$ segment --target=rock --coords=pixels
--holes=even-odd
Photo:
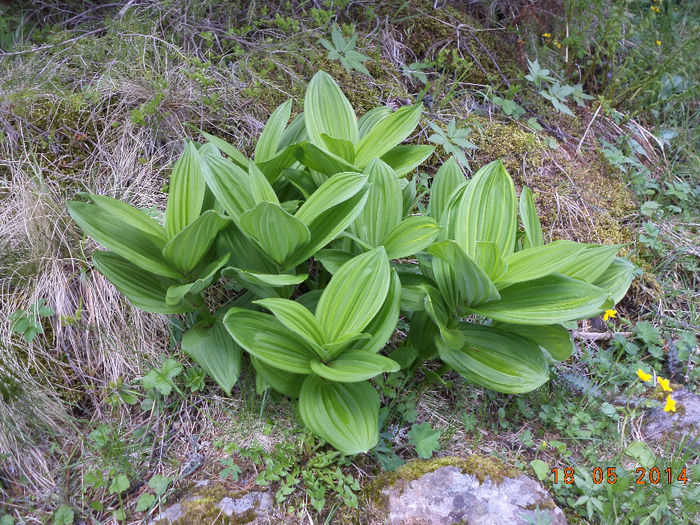
[[[679,389],[670,394],[676,402],[676,412],[664,412],[663,407],[656,408],[648,414],[642,427],[642,433],[645,439],[653,441],[669,440],[678,442],[682,439],[686,439],[686,447],[700,448],[700,396],[685,389]]]
[[[548,515],[550,525],[565,525],[567,521],[561,509],[557,507],[547,492],[534,480],[513,469],[502,465],[493,458],[474,455],[466,459],[458,458],[440,458],[432,460],[410,462],[397,470],[384,488],[380,489],[379,504],[391,525],[450,525],[454,524],[485,525],[500,523],[517,525],[533,523],[536,515]]]
[[[273,511],[274,500],[271,494],[267,492],[256,492],[240,493],[228,490],[214,483],[206,481],[199,483],[193,492],[183,497],[176,503],[166,509],[147,525],[191,525],[217,523],[245,523],[256,524],[269,523],[269,518]]]

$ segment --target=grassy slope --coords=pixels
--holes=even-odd
[[[6,10],[0,18],[13,30],[2,33],[3,47],[13,53],[0,61],[0,198],[2,202],[0,261],[1,342],[0,347],[0,489],[5,513],[46,518],[64,503],[91,519],[103,519],[122,508],[130,522],[140,519],[133,506],[153,473],[175,478],[166,495],[173,498],[194,479],[219,476],[219,459],[233,453],[247,485],[228,481],[234,487],[250,486],[262,468],[255,454],[242,455],[233,446],[272,452],[271,461],[282,472],[296,463],[309,464],[307,472],[324,473],[312,460],[325,453],[296,426],[292,404],[271,395],[256,397],[252,378],[246,373],[228,399],[208,381],[205,389],[181,397],[172,395],[146,410],[127,403],[132,392],[141,401],[146,395],[137,380],[167,354],[192,367],[175,342],[178,330],[163,316],[144,314],[131,307],[88,263],[94,246],[68,219],[64,202],[83,190],[114,196],[159,213],[166,197],[168,171],[185,137],[198,137],[192,126],[223,136],[249,155],[269,113],[290,96],[299,112],[306,82],[317,69],[326,69],[339,81],[359,115],[378,104],[402,105],[422,95],[423,83],[402,75],[402,66],[419,60],[429,64],[425,119],[412,141],[426,143],[431,132],[426,119],[444,125],[453,117],[472,130],[469,138],[480,147],[469,158],[474,168],[501,157],[518,184],[532,187],[549,237],[601,242],[628,242],[629,255],[647,271],[618,310],[626,319],[653,321],[643,332],[618,322],[617,329],[634,331],[627,344],[579,340],[579,357],[561,365],[548,387],[516,399],[475,388],[450,375],[446,384],[419,385],[424,377],[391,377],[383,389],[396,454],[407,459],[416,456],[405,435],[414,419],[442,430],[440,454],[491,453],[524,470],[535,456],[551,466],[581,465],[589,472],[601,459],[630,467],[639,461],[622,453],[638,436],[640,410],[606,407],[621,395],[642,395],[632,385],[635,368],[643,360],[667,375],[664,344],[690,345],[689,331],[697,327],[697,201],[667,195],[665,184],[696,183],[697,139],[692,135],[694,102],[673,96],[630,121],[623,118],[637,108],[618,100],[619,113],[571,104],[575,117],[559,115],[523,78],[526,55],[562,69],[563,51],[540,33],[560,29],[561,18],[544,10],[533,15],[507,3],[471,6],[468,13],[417,2],[381,8],[363,2],[315,8],[298,2],[240,7],[206,2],[186,10],[178,2],[138,3],[120,11],[114,8]],[[596,486],[559,486],[553,491],[574,519],[588,520],[587,504],[573,505],[584,494],[606,503],[604,521],[637,507],[650,514],[664,498],[676,501],[665,512],[680,517],[686,500],[667,489],[606,495]],[[349,35],[354,23],[372,78],[347,72],[316,43],[336,20]],[[9,314],[44,298],[58,315],[42,319],[43,332],[30,344],[10,330]],[[350,509],[333,510],[340,501],[330,490],[319,514],[299,483],[287,501],[286,520],[301,516],[353,515]],[[516,99],[528,112],[517,123],[484,98],[523,85]],[[380,470],[376,459],[368,455],[343,468],[364,484]],[[662,151],[646,129],[678,129],[676,142]],[[638,240],[642,220],[659,228],[660,246]],[[447,154],[439,148],[419,178],[425,185]],[[584,389],[591,381],[604,393],[571,398],[572,385]],[[119,498],[111,488],[118,475],[126,475],[131,487]],[[660,209],[641,216],[638,204],[648,198],[660,203]],[[682,35],[693,22],[676,17],[668,29]],[[638,142],[638,155],[625,151],[628,135]],[[674,47],[664,39],[660,57],[673,56]],[[652,449],[667,463],[675,450]],[[535,131],[524,122],[534,116],[544,129]],[[641,171],[647,183],[631,183],[631,174]],[[646,197],[650,181],[658,183],[661,191]],[[630,161],[619,160],[603,139]],[[105,511],[89,509],[90,501],[100,502]],[[698,386],[697,372],[689,377],[691,389]]]

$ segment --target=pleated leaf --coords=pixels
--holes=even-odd
[[[291,114],[292,100],[290,99],[279,106],[270,116],[257,142],[254,154],[255,163],[259,163],[273,158],[276,154],[287,123]]]
[[[330,362],[325,364],[320,361],[316,360],[311,361],[311,368],[312,372],[321,377],[328,380],[344,383],[354,383],[367,380],[385,372],[395,372],[400,370],[400,366],[394,361],[384,356],[359,350],[345,352]]]
[[[518,325],[495,322],[491,325],[497,329],[522,336],[533,341],[546,351],[550,355],[553,360],[560,361],[566,360],[573,352],[575,347],[569,331],[561,325],[557,324],[545,325]]]
[[[291,398],[298,398],[303,383],[307,376],[306,374],[298,374],[286,371],[269,365],[262,361],[251,356],[251,361],[256,373],[256,379],[261,378],[265,384],[270,386],[273,389]]]
[[[389,259],[395,259],[408,257],[422,250],[432,243],[437,237],[440,231],[440,227],[432,218],[423,216],[413,216],[404,220],[395,227],[386,237],[383,242]]]
[[[316,311],[316,316],[319,320],[328,342],[335,342],[361,332],[378,312],[385,300],[390,284],[390,267],[384,248],[378,248],[354,258],[341,267],[331,279],[320,299]]]
[[[355,454],[367,452],[378,443],[379,398],[375,389],[368,382],[348,383],[329,382],[315,375],[310,375],[304,380],[299,397],[299,413],[304,424],[316,435],[344,454]]]
[[[310,241],[310,232],[304,223],[294,216],[285,211],[278,205],[267,202],[262,202],[253,208],[242,214],[240,218],[240,229],[258,244],[262,250],[278,264],[283,266],[291,254],[300,247]]]
[[[87,195],[95,204],[120,221],[136,228],[154,244],[160,248],[164,247],[168,239],[168,235],[166,229],[155,220],[144,212],[122,201],[105,196],[91,194]]]
[[[430,199],[428,207],[428,214],[439,223],[440,223],[449,202],[449,198],[458,187],[465,182],[465,175],[454,157],[450,156],[448,160],[439,168],[432,182],[430,193]]]
[[[202,174],[210,190],[230,217],[236,222],[242,214],[255,206],[255,201],[251,194],[249,177],[248,173],[239,166],[230,161],[220,157],[208,155],[202,155]]]
[[[500,255],[498,247],[495,243],[489,242],[477,242],[475,247],[476,251],[475,261],[485,272],[493,282],[497,281],[508,269],[508,266]]]
[[[394,332],[398,323],[402,296],[402,286],[397,272],[392,269],[390,286],[384,303],[376,315],[364,329],[364,332],[372,336],[371,338],[357,348],[363,351],[376,353],[382,350]]]
[[[607,301],[608,295],[606,291],[588,283],[559,274],[553,274],[534,280],[517,283],[500,290],[501,300],[480,304],[471,308],[473,312],[507,323],[536,325],[558,323],[574,320],[590,318],[596,315]]]
[[[495,161],[480,169],[455,197],[448,208],[448,238],[455,240],[471,258],[476,256],[476,242],[492,242],[496,244],[502,257],[506,257],[514,251],[516,229],[517,225],[516,198],[513,182],[500,161]]]
[[[306,133],[304,112],[294,118],[288,127],[284,130],[278,146],[278,150],[284,149],[291,145],[296,144],[308,139]]]
[[[625,296],[637,272],[637,267],[630,262],[622,258],[615,258],[602,274],[595,280],[594,284],[607,292],[612,299],[613,303],[616,304]]]
[[[394,171],[385,163],[380,160],[373,160],[366,168],[367,180],[370,184],[367,202],[364,207],[351,226],[351,231],[363,241],[373,247],[377,247],[381,245],[388,234],[402,221],[402,196],[397,177]]]
[[[354,164],[355,160],[355,149],[353,143],[346,139],[335,138],[322,133],[321,138],[325,144],[326,150],[336,156],[341,158],[350,164]]]
[[[334,206],[346,201],[359,193],[366,185],[367,181],[367,177],[362,174],[350,172],[338,173],[330,178],[319,187],[304,203],[294,216],[308,226],[317,218]]]
[[[540,220],[535,205],[531,190],[525,186],[522,189],[519,202],[519,210],[521,219],[525,233],[524,244],[524,249],[535,247],[542,246],[544,243]]]
[[[182,154],[176,163],[170,176],[169,195],[165,213],[165,224],[169,237],[172,238],[197,219],[201,213],[206,190],[206,184],[202,176],[200,158],[194,143],[188,142]]]
[[[280,322],[288,328],[307,339],[319,345],[325,344],[325,335],[316,317],[307,309],[303,305],[291,300],[276,298],[270,298],[256,301],[253,302],[271,311]]]
[[[425,145],[399,145],[386,152],[380,159],[393,169],[398,177],[402,177],[409,173],[425,161],[434,151],[434,147]]]
[[[160,276],[178,279],[183,276],[164,259],[158,246],[152,242],[152,235],[145,234],[141,229],[121,219],[123,209],[117,212],[84,202],[72,201],[66,204],[69,212],[74,220],[83,230],[87,234],[100,244],[142,269]]]
[[[281,176],[285,169],[287,169],[297,162],[297,152],[299,147],[296,143],[281,150],[278,154],[266,161],[255,163],[260,170],[271,184],[275,182]]]
[[[308,84],[305,96],[304,105],[305,124],[307,133],[311,142],[321,148],[326,147],[320,134],[324,133],[330,137],[349,140],[354,145],[358,140],[358,130],[356,117],[353,108],[336,83],[325,71],[318,71]]]
[[[166,296],[168,288],[177,282],[170,279],[146,272],[127,260],[111,252],[97,251],[93,253],[93,262],[96,269],[102,274],[130,301],[132,305],[142,310],[153,313],[170,314],[184,313],[195,310],[193,306],[183,304],[176,307],[166,304]]]
[[[231,337],[219,316],[212,326],[195,325],[184,334],[182,340],[182,348],[185,353],[212,377],[217,384],[229,395],[241,372],[242,349]]]
[[[204,291],[213,280],[216,274],[228,260],[229,255],[225,254],[223,257],[206,265],[201,271],[201,276],[197,279],[191,282],[184,284],[174,284],[169,287],[166,294],[166,303],[170,306],[176,307],[183,304],[189,293],[191,297]]]
[[[250,239],[234,224],[231,224],[220,232],[215,241],[217,254],[230,254],[230,265],[239,268],[259,274],[272,274],[279,271],[279,267],[274,263],[270,257],[261,250],[255,242]]]
[[[347,251],[336,249],[325,249],[319,251],[314,255],[314,259],[320,261],[325,269],[332,275],[335,274],[340,267],[351,259],[352,259],[353,255]]]
[[[618,251],[624,245],[619,244],[615,245],[588,245],[585,250],[579,254],[562,267],[558,272],[580,280],[588,282],[593,282],[602,275],[615,258]]]
[[[366,132],[359,141],[356,148],[355,165],[362,168],[375,158],[379,158],[408,137],[416,128],[422,112],[422,103],[402,107],[390,115],[377,120]]]
[[[513,253],[504,259],[508,269],[494,282],[499,289],[514,283],[536,279],[554,272],[558,272],[586,249],[586,245],[566,240],[558,240],[546,245],[529,248]]]
[[[324,175],[331,176],[337,173],[352,171],[358,172],[360,170],[348,162],[343,158],[331,152],[320,148],[310,142],[303,142],[298,144],[295,153],[296,159],[305,166]]]
[[[444,296],[455,297],[455,306],[459,307],[463,305],[469,307],[490,301],[497,301],[500,297],[496,288],[486,274],[464,251],[455,241],[448,240],[433,244],[427,251],[448,265],[448,270],[443,265],[433,264],[433,270],[437,284]]]
[[[448,323],[453,319],[454,314],[447,311],[446,306],[439,294],[434,288],[426,288],[427,293],[424,298],[424,305],[425,311],[429,317],[438,328],[441,340],[448,346],[456,348],[460,348],[463,342],[461,334],[458,330],[448,327]]]
[[[486,326],[469,323],[460,323],[458,329],[462,336],[464,343],[461,348],[452,348],[438,340],[437,345],[440,358],[457,372],[470,382],[499,392],[512,394],[530,392],[545,383],[549,378],[547,363],[537,344],[526,338]]]
[[[309,276],[303,275],[281,274],[264,274],[247,271],[236,267],[228,267],[222,270],[222,275],[233,278],[237,281],[245,288],[256,296],[260,298],[276,297],[287,298],[293,293],[295,285],[304,281]]]
[[[359,138],[361,139],[376,125],[384,119],[393,114],[393,110],[386,106],[380,106],[372,109],[363,114],[358,121],[358,130]]]
[[[235,147],[224,140],[200,130],[198,131],[212,144],[218,149],[227,155],[233,163],[246,170],[247,170],[250,161],[237,149]]]
[[[287,328],[271,315],[235,307],[230,309],[224,318],[224,324],[228,331],[238,344],[253,356],[271,366],[293,373],[306,374],[310,373],[310,361],[318,357],[312,347],[300,336]]]
[[[173,237],[163,249],[163,256],[184,274],[191,272],[209,250],[219,232],[228,225],[230,221],[221,217],[214,210],[208,210]]]
[[[250,193],[255,203],[258,204],[261,202],[270,202],[275,204],[279,204],[279,200],[274,190],[263,173],[255,163],[250,163],[248,172],[249,172]]]

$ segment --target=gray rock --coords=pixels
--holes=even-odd
[[[535,523],[535,515],[548,515],[550,521],[542,520],[552,525],[565,525],[567,521],[561,509],[556,506],[547,492],[535,481],[523,475],[512,478],[505,476],[499,481],[486,476],[479,476],[466,472],[462,466],[442,466],[413,480],[399,479],[391,486],[381,491],[386,498],[385,507],[390,525],[450,525],[455,524],[478,525],[492,525],[498,523],[517,525]]]
[[[645,438],[652,441],[660,441],[664,440],[679,441],[686,438],[686,446],[700,448],[700,396],[685,389],[675,390],[671,395],[676,402],[676,412],[664,412],[663,406],[652,410],[647,416],[642,427],[642,433]]]
[[[269,523],[269,518],[273,512],[274,500],[269,492],[250,492],[243,494],[230,491],[213,483],[206,481],[199,483],[192,493],[182,497],[178,502],[170,506],[155,518],[147,525],[185,525],[193,523],[200,523],[213,522],[221,518],[235,518],[237,523],[245,523],[256,524]]]

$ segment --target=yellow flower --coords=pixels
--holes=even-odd
[[[646,373],[640,368],[639,368],[636,373],[637,373],[638,377],[644,381],[650,381],[652,377],[651,375]]]
[[[661,41],[659,40],[657,40],[656,43],[657,46],[661,46]]]
[[[661,386],[664,391],[673,392],[672,387],[671,389],[669,385],[669,381],[670,380],[659,377],[657,377],[658,382]]]
[[[665,412],[676,412],[676,402],[669,394],[666,399],[666,403],[664,409]]]
[[[545,38],[551,38],[551,34],[549,33],[544,33],[541,35]]]
[[[609,309],[604,312],[603,319],[604,321],[608,321],[608,320],[616,317],[617,315],[617,311],[613,309]]]

